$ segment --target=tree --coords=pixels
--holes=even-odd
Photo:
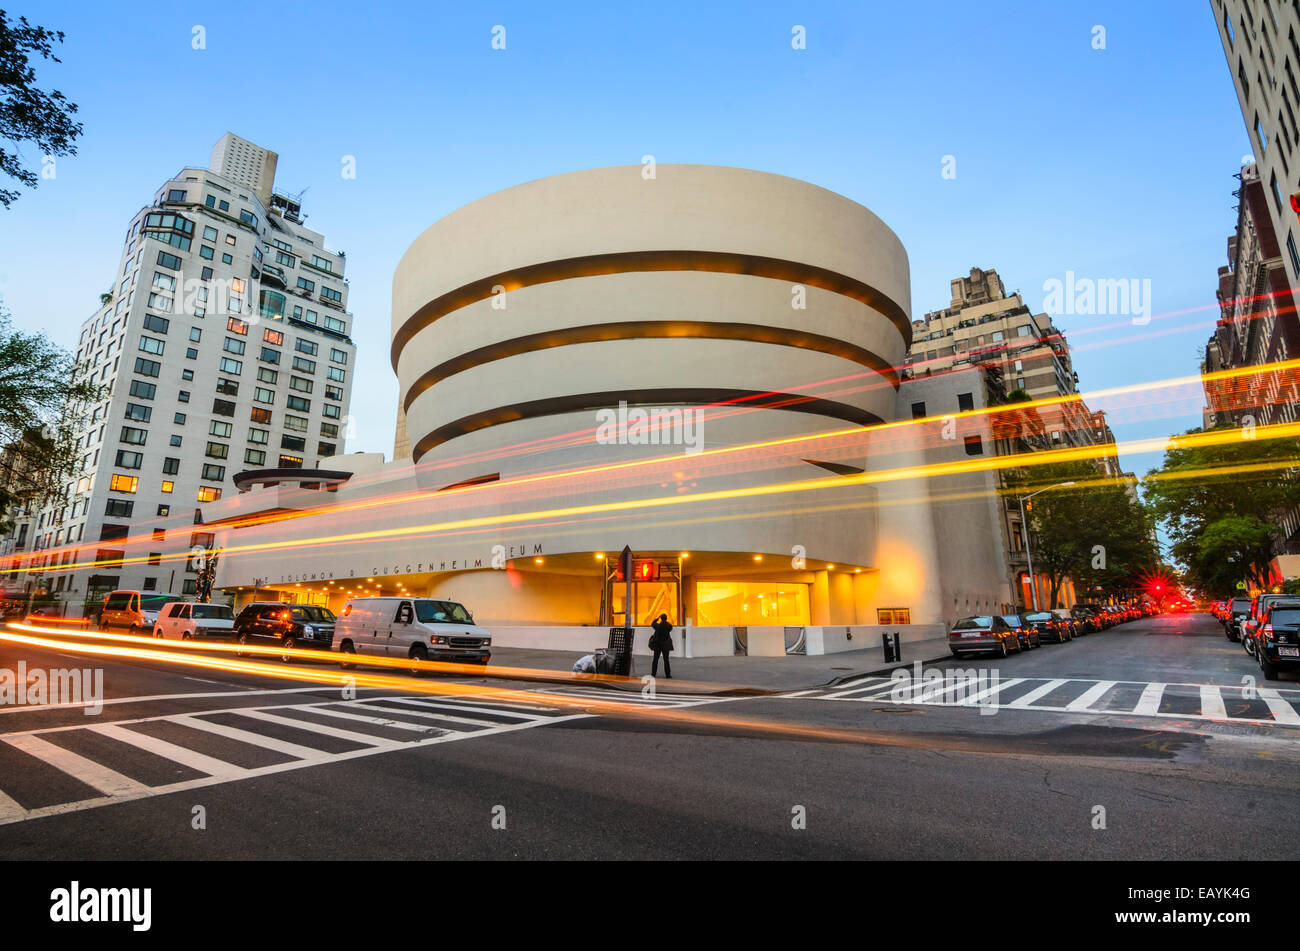
[[[0,306],[0,448],[0,512],[8,522],[7,514],[13,506],[41,506],[64,491],[63,480],[70,474],[80,474],[80,462],[76,441],[81,421],[80,404],[102,399],[102,389],[81,378],[72,357],[42,334],[12,330],[10,315]]]
[[[1007,485],[1019,498],[1068,481],[1076,484],[1043,492],[1028,503],[1026,513],[1035,573],[1049,580],[1051,606],[1059,606],[1059,596],[1067,578],[1072,579],[1079,588],[1089,590],[1099,586],[1112,591],[1136,586],[1140,576],[1158,563],[1158,554],[1151,540],[1152,522],[1149,514],[1121,480],[1106,478],[1087,460],[1044,465],[1007,474]]]
[[[75,140],[82,131],[82,124],[72,121],[78,107],[57,90],[48,93],[36,87],[36,75],[30,61],[33,55],[54,63],[62,62],[53,53],[55,43],[62,44],[65,34],[29,24],[25,17],[19,17],[16,24],[0,9],[0,138],[17,145],[32,141],[44,156],[67,156],[76,154]],[[30,188],[36,188],[39,174],[25,166],[17,152],[0,149],[0,171]],[[20,196],[19,191],[0,188],[0,203],[7,208]]]
[[[1290,478],[1288,470],[1300,461],[1296,439],[1253,438],[1253,430],[1241,430],[1241,437],[1218,445],[1195,445],[1173,439],[1160,468],[1147,473],[1143,492],[1169,535],[1173,557],[1186,566],[1188,579],[1204,591],[1231,591],[1240,580],[1264,581],[1282,541],[1279,515],[1300,505],[1300,481]],[[1236,428],[1224,425],[1213,431],[1228,433]],[[1186,435],[1196,435],[1204,430],[1192,429]]]

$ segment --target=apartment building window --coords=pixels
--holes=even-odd
[[[293,368],[308,373],[314,373],[316,370],[316,362],[304,357],[294,357],[292,363]]]
[[[186,369],[182,371],[182,380],[189,381],[193,380],[193,369]],[[186,393],[185,398],[188,399],[188,393]]]
[[[878,618],[878,624],[883,625],[899,625],[910,624],[910,608],[877,608]]]
[[[229,265],[233,263],[233,256],[227,253],[222,253],[221,259],[223,264]]]
[[[958,403],[959,411],[965,412],[972,411],[974,407],[973,393],[962,393],[958,395]]]
[[[312,255],[311,260],[311,264],[319,269],[332,272],[332,262],[329,260],[317,255]]]
[[[115,459],[115,466],[119,468],[130,469],[140,469],[142,466],[143,456],[141,453],[127,450],[118,450]],[[79,483],[77,491],[86,491]]]
[[[281,448],[299,452],[305,451],[305,439],[301,437],[282,435],[281,442]]]
[[[142,335],[140,339],[138,350],[161,356],[164,353],[165,345],[164,341]]]
[[[195,348],[187,348],[186,353],[186,359],[192,360],[197,359],[198,355],[198,350]]]
[[[276,364],[280,364],[281,355],[280,351],[267,347],[262,347],[259,356],[259,360],[266,363]]]
[[[279,457],[279,466],[282,468],[298,468],[302,467],[303,459],[295,456],[281,454]]]
[[[1287,248],[1293,271],[1298,276],[1300,276],[1300,252],[1298,252],[1293,233],[1289,229],[1287,240]]]
[[[228,457],[229,451],[229,446],[225,444],[210,441],[206,444],[205,455],[212,458],[224,459]]]
[[[182,189],[174,189],[168,191],[168,201],[174,201],[183,202],[186,198],[186,191]]]
[[[236,403],[231,401],[215,398],[213,402],[213,406],[212,410],[213,414],[231,417],[235,416]]]
[[[219,378],[216,387],[216,392],[221,394],[234,396],[238,394],[239,385],[236,381],[223,378]]]
[[[165,480],[161,482],[160,490],[163,494],[172,494],[174,490],[174,482]]]
[[[157,506],[156,515],[160,517],[168,516],[170,512],[170,506],[166,504],[161,504]]]
[[[283,345],[283,333],[268,328],[264,330],[264,341],[277,346]]]
[[[327,399],[336,400],[342,400],[343,396],[343,392],[342,388],[328,385],[325,388],[324,394]]]
[[[169,320],[153,315],[146,315],[144,319],[144,328],[157,333],[166,334],[169,328]]]
[[[297,287],[308,292],[313,292],[315,288],[315,284],[314,282],[303,277],[298,277],[296,284]]]
[[[190,395],[191,395],[189,391],[180,390],[177,397],[178,401],[184,403],[188,403],[190,400]]]
[[[120,441],[125,443],[137,445],[144,445],[147,438],[147,430],[125,426],[121,428]]]
[[[189,338],[191,342],[201,342],[202,329],[197,327],[192,327],[190,331]]]
[[[983,454],[983,447],[981,437],[977,436],[966,436],[964,440],[966,454],[972,456]]]
[[[318,354],[319,347],[317,343],[299,337],[295,342],[295,350],[314,356]]]
[[[279,239],[273,239],[272,243],[275,248],[288,252],[292,252],[292,246],[285,242]]]
[[[286,404],[288,408],[296,411],[305,413],[310,412],[311,406],[310,400],[300,397],[289,395]]]
[[[226,351],[238,355],[243,355],[246,349],[246,345],[245,341],[232,337],[226,337],[222,348]]]
[[[178,434],[174,434],[170,436],[169,445],[173,447],[180,447],[182,444],[182,436]]]
[[[142,375],[154,377],[160,377],[161,363],[143,358],[137,358],[135,362],[134,372]]]
[[[242,361],[229,358],[222,358],[219,365],[222,372],[238,375],[242,374]]]
[[[269,441],[269,431],[255,428],[250,428],[248,432],[248,441],[257,444],[267,444]]]
[[[201,245],[199,251],[200,257],[207,260],[213,260],[215,256],[215,248],[205,245]]]
[[[210,240],[215,241],[218,235],[218,230],[210,226],[205,226],[203,230],[203,238],[206,240]]]
[[[330,353],[330,360],[341,364],[347,364],[347,352],[337,349],[331,348]]]
[[[197,580],[192,578],[188,578],[183,580],[182,595],[193,595],[197,594]],[[226,204],[224,201],[222,204]]]
[[[320,426],[320,431],[321,435],[332,438],[337,438],[338,434],[338,425],[329,423],[322,422]],[[914,408],[918,405],[922,406],[922,413],[924,416],[924,404],[913,404]]]
[[[320,296],[325,299],[337,303],[341,303],[342,296],[340,291],[326,286],[322,286],[320,292]],[[344,326],[342,322],[337,319],[326,317],[326,326],[329,327],[331,320],[340,326],[330,329],[337,329],[341,331]]]
[[[1258,113],[1255,113],[1253,127],[1261,148],[1261,155],[1267,151],[1268,143],[1267,135],[1262,126]]]
[[[178,473],[180,460],[175,457],[165,457],[163,461],[162,472],[165,474],[169,474],[173,475]]]
[[[323,456],[333,456],[336,452],[336,445],[331,443],[318,442],[318,455]]]
[[[296,267],[296,258],[290,254],[278,251],[275,256],[276,263],[291,268]]]
[[[180,270],[182,262],[180,257],[164,251],[158,251],[157,265],[173,270]]]
[[[198,491],[197,496],[197,501],[202,502],[208,502],[220,500],[222,491],[220,488],[205,486],[201,486]]]
[[[214,420],[210,422],[210,435],[225,438],[230,438],[232,431],[232,424]]]
[[[337,405],[327,403],[323,405],[322,412],[325,417],[335,419],[341,418],[341,407]]]
[[[177,412],[174,415],[174,425],[183,425],[186,423],[187,417],[185,413]]]
[[[268,404],[274,404],[275,398],[275,391],[261,387],[255,387],[253,395],[253,401]]]
[[[264,382],[272,384],[276,384],[278,380],[278,371],[267,367],[259,367],[257,373],[257,378],[260,382]]]
[[[290,388],[296,391],[306,393],[311,393],[313,389],[313,382],[303,377],[291,376],[290,381]]]
[[[308,419],[305,417],[299,417],[286,414],[284,422],[285,429],[300,432],[306,432],[308,428]]]
[[[131,403],[127,403],[124,412],[124,418],[132,421],[149,422],[151,415],[151,407],[143,405]]]
[[[105,507],[105,517],[117,517],[130,518],[133,512],[134,502],[131,500],[107,499]]]
[[[329,367],[327,370],[327,375],[328,379],[338,382],[345,382],[345,371],[338,367]]]
[[[131,380],[129,393],[133,397],[150,400],[154,399],[156,392],[156,385],[138,380]]]
[[[228,331],[241,335],[247,335],[249,326],[247,322],[231,316],[228,320]]]
[[[139,480],[138,477],[119,474],[116,473],[112,475],[110,482],[110,490],[124,492],[132,494],[136,493]]]
[[[250,420],[254,422],[269,425],[272,423],[273,415],[271,410],[255,407],[251,409]]]
[[[253,449],[247,449],[245,453],[245,464],[252,465],[260,466],[265,464],[265,452]]]

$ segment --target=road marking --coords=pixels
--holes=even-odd
[[[523,721],[542,719],[550,719],[499,709],[470,707],[457,704],[442,703],[421,698],[392,698],[392,702],[416,706],[421,708],[451,710],[466,714],[483,713],[509,717]],[[470,716],[465,718],[451,717],[446,719],[459,719],[463,722],[472,723],[480,723],[488,725],[498,725],[501,721],[493,719],[481,718],[474,718]]]
[[[0,790],[0,824],[17,820],[26,817],[27,811],[21,805]]]
[[[126,729],[113,724],[102,724],[86,728],[92,731],[181,764],[214,777],[235,778],[244,774],[246,770],[234,764],[209,756],[149,735]]]
[[[245,716],[271,723],[303,730],[352,742],[356,742],[376,746],[390,745],[393,741],[371,735],[324,725],[309,721],[286,717],[260,710],[239,711],[239,716]]]
[[[1160,683],[1148,683],[1144,689],[1133,713],[1139,715],[1153,715],[1158,713],[1166,684]]]
[[[288,709],[308,709],[315,714],[333,717],[390,728],[428,734],[431,728],[410,723],[377,717],[346,712],[321,706],[323,707],[294,707]],[[366,709],[376,709],[367,707]]]
[[[880,682],[844,691],[827,697],[827,699],[844,699],[854,694],[861,694],[865,696],[857,699],[864,699],[866,695],[879,696],[883,693],[891,692],[896,683],[905,685],[910,682],[906,680],[894,681],[890,679]]]
[[[272,738],[249,731],[204,720],[192,714],[163,718],[180,725],[195,728],[254,746],[261,747],[306,761],[325,760],[329,756],[322,751]]]
[[[1271,713],[1278,722],[1296,725],[1300,725],[1300,716],[1291,704],[1279,696],[1278,692],[1271,688],[1260,688],[1257,693],[1267,704]]]
[[[1004,705],[1008,708],[1019,709],[1027,707],[1035,701],[1068,683],[1068,680],[1050,680],[1013,701]]]
[[[1024,682],[1026,678],[1013,678],[1008,680],[1000,682],[995,685],[957,702],[952,705],[971,705],[979,702],[985,698],[1011,686]]]
[[[247,696],[287,694],[315,692],[330,688],[326,684],[313,687],[268,689],[245,689],[232,691],[152,695],[66,703],[0,707],[0,714],[24,713],[55,709],[73,709],[101,703],[105,706],[118,704],[143,703],[168,700],[197,699],[236,696],[243,697]]]
[[[1115,685],[1115,681],[1103,681],[1094,685],[1073,701],[1066,705],[1066,709],[1070,711],[1087,710]]]
[[[1201,717],[1216,719],[1223,719],[1228,718],[1223,698],[1218,687],[1211,685],[1201,685],[1200,689],[1201,707]]]
[[[836,690],[843,690],[857,684],[861,684],[864,679],[868,681],[875,681],[879,682],[883,680],[887,680],[887,678],[871,677],[865,678],[857,678],[837,684],[833,685],[831,689]]]
[[[117,797],[149,790],[147,786],[69,750],[32,735],[0,737],[10,745],[42,761],[110,797]]]

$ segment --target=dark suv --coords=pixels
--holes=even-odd
[[[1230,603],[1227,611],[1224,623],[1225,634],[1228,640],[1235,642],[1240,640],[1245,620],[1250,616],[1252,605],[1252,599],[1248,597],[1234,597]]]
[[[234,636],[239,645],[277,645],[286,649],[306,648],[331,651],[335,628],[335,615],[327,608],[311,605],[276,602],[253,602],[244,607],[234,621]],[[291,657],[286,653],[281,659],[288,661]],[[246,656],[244,651],[236,651],[241,656]]]
[[[1300,667],[1300,600],[1275,600],[1268,603],[1265,613],[1255,632],[1255,655],[1265,679],[1270,680],[1276,679],[1281,667],[1293,669]]]

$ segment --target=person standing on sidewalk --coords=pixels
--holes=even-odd
[[[675,648],[670,634],[673,629],[672,625],[668,622],[666,614],[662,614],[652,626],[653,632],[649,640],[648,646],[652,649],[653,653],[651,676],[657,676],[657,669],[660,657],[662,654],[666,679],[672,678],[669,660],[669,654]]]

